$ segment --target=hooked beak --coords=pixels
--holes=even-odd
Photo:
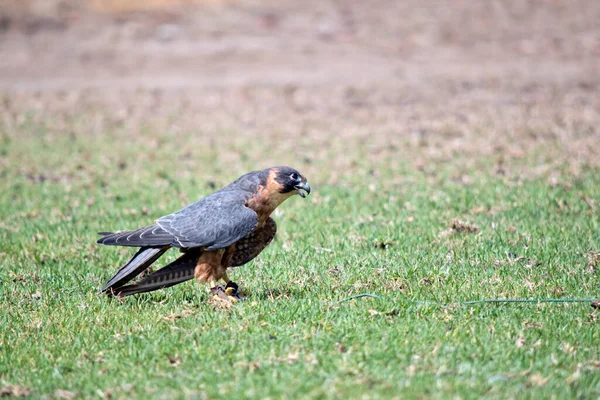
[[[293,187],[297,190],[298,195],[299,195],[304,198],[305,198],[307,194],[310,194],[311,189],[308,183],[306,182],[302,182],[297,185]],[[305,190],[306,194],[304,192]]]

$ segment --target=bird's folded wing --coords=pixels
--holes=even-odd
[[[177,242],[175,237],[157,225],[150,226],[135,230],[130,231],[110,232],[99,232],[99,234],[104,236],[98,240],[97,243],[107,245],[112,245],[138,247],[155,247],[170,246]]]
[[[180,247],[202,247],[208,250],[213,250],[227,247],[248,235],[257,227],[258,217],[256,213],[244,205],[250,194],[244,191],[229,190],[216,192],[190,205],[175,213],[160,218],[156,222],[162,229],[175,237],[177,242],[173,246]]]
[[[123,285],[132,279],[146,269],[169,249],[169,247],[155,248],[142,247],[126,264],[122,266],[112,278],[102,287],[101,292],[114,292],[119,287]]]

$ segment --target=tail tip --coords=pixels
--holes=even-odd
[[[105,295],[111,297],[124,297],[124,296],[120,287],[105,286],[98,290],[98,295]]]

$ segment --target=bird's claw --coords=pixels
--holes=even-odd
[[[247,297],[238,291],[238,285],[230,280],[224,288],[222,284],[211,288],[211,293],[213,294],[213,298],[217,300],[226,302],[230,303],[234,303],[240,300],[243,300]]]
[[[225,289],[225,293],[229,296],[230,296],[234,297],[239,296],[239,286],[234,282],[230,281],[226,283]]]

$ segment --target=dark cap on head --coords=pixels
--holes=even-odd
[[[306,197],[306,195],[310,193],[311,189],[308,183],[306,178],[300,172],[293,168],[285,166],[273,167],[277,171],[275,179],[281,186],[281,193],[287,193],[295,191],[302,197]]]

